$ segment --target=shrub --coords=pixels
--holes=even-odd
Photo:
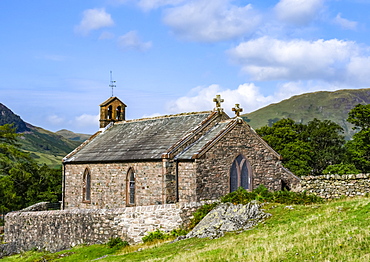
[[[155,240],[164,240],[169,238],[170,236],[170,235],[163,232],[158,229],[155,231],[151,232],[147,235],[142,238],[142,239],[145,244],[147,242],[151,242]]]
[[[163,232],[158,229],[155,231],[148,233],[149,234],[145,236],[141,239],[144,243],[156,241],[154,240],[165,240],[171,238],[176,238],[182,235],[186,235],[188,232],[187,230],[180,228],[176,229],[173,229],[171,232],[167,233]]]
[[[323,172],[324,175],[331,174],[336,174],[340,175],[349,174],[359,174],[360,172],[355,166],[354,164],[334,164],[336,165],[331,165],[327,166]]]
[[[241,187],[235,191],[225,195],[221,198],[221,202],[229,202],[235,204],[246,204],[253,200],[257,200],[261,202],[271,202],[283,204],[303,204],[322,203],[323,199],[315,195],[308,194],[304,192],[280,191],[276,191],[270,192],[265,186],[261,185],[254,190],[250,192]]]
[[[178,228],[180,229],[175,229],[170,232],[170,235],[174,237],[178,237],[184,235],[185,235],[189,232],[188,231],[182,228]]]
[[[115,248],[113,247],[120,248],[124,247],[129,246],[129,243],[127,241],[123,241],[120,237],[113,238],[113,237],[105,244],[110,248]]]
[[[272,198],[269,202],[273,202],[277,203],[290,205],[293,204],[299,204],[303,205],[317,203],[323,203],[324,199],[320,197],[313,194],[308,194],[304,191],[305,192],[295,192],[287,191],[283,190],[285,191],[278,191],[274,192]]]
[[[263,202],[266,200],[270,199],[273,193],[268,191],[268,190],[265,186],[261,185],[254,190],[250,192],[249,192],[245,189],[242,187],[240,187],[235,191],[225,195],[225,196],[221,197],[221,202],[225,203],[228,202],[235,204],[244,204],[244,205],[253,200],[257,200]]]

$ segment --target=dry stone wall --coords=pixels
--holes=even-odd
[[[158,229],[166,232],[188,223],[193,212],[206,202],[202,203],[195,203],[173,204],[131,207],[114,209],[77,209],[50,211],[22,212],[14,212],[7,214],[5,226],[5,240],[8,244],[0,246],[0,258],[2,249],[3,254],[9,254],[32,249],[34,248],[46,250],[53,252],[69,248],[82,243],[88,244],[105,243],[112,237],[119,237],[131,243],[141,242],[142,237],[148,232],[154,231]]]
[[[339,198],[342,196],[352,197],[357,196],[362,196],[370,192],[370,174],[357,174],[355,175],[331,175],[313,176],[309,176],[301,177],[301,190],[309,193],[313,193],[321,197],[328,199]]]

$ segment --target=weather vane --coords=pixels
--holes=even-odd
[[[112,79],[112,71],[110,71],[110,83],[109,87],[113,88],[112,89],[112,98],[113,96],[113,91],[114,87],[116,87],[115,83],[117,82],[113,80]]]

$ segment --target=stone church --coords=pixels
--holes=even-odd
[[[270,147],[239,115],[242,110],[238,104],[233,109],[236,116],[231,118],[221,108],[222,100],[218,94],[214,100],[216,106],[214,110],[131,120],[125,120],[126,105],[116,97],[111,97],[100,105],[100,130],[63,159],[63,209],[87,209],[120,208],[130,206],[142,206],[181,202],[195,202],[216,199],[241,187],[251,190],[262,184],[272,190],[295,188],[299,183],[299,178],[281,165],[281,156]]]

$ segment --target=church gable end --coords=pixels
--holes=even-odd
[[[251,129],[247,123],[234,119],[230,121],[238,124],[228,124],[233,127],[219,132],[220,139],[216,138],[203,147],[203,153],[200,149],[195,161],[197,177],[196,180],[196,190],[197,200],[216,199],[223,195],[233,191],[239,186],[247,187],[251,191],[259,185],[264,185],[271,190],[280,190],[283,178],[291,183],[290,187],[294,187],[299,182],[299,178],[295,176],[279,164],[280,156],[272,149]],[[233,168],[236,160],[238,164],[240,173],[238,173],[237,167]],[[247,173],[247,177],[242,178],[242,172]]]

